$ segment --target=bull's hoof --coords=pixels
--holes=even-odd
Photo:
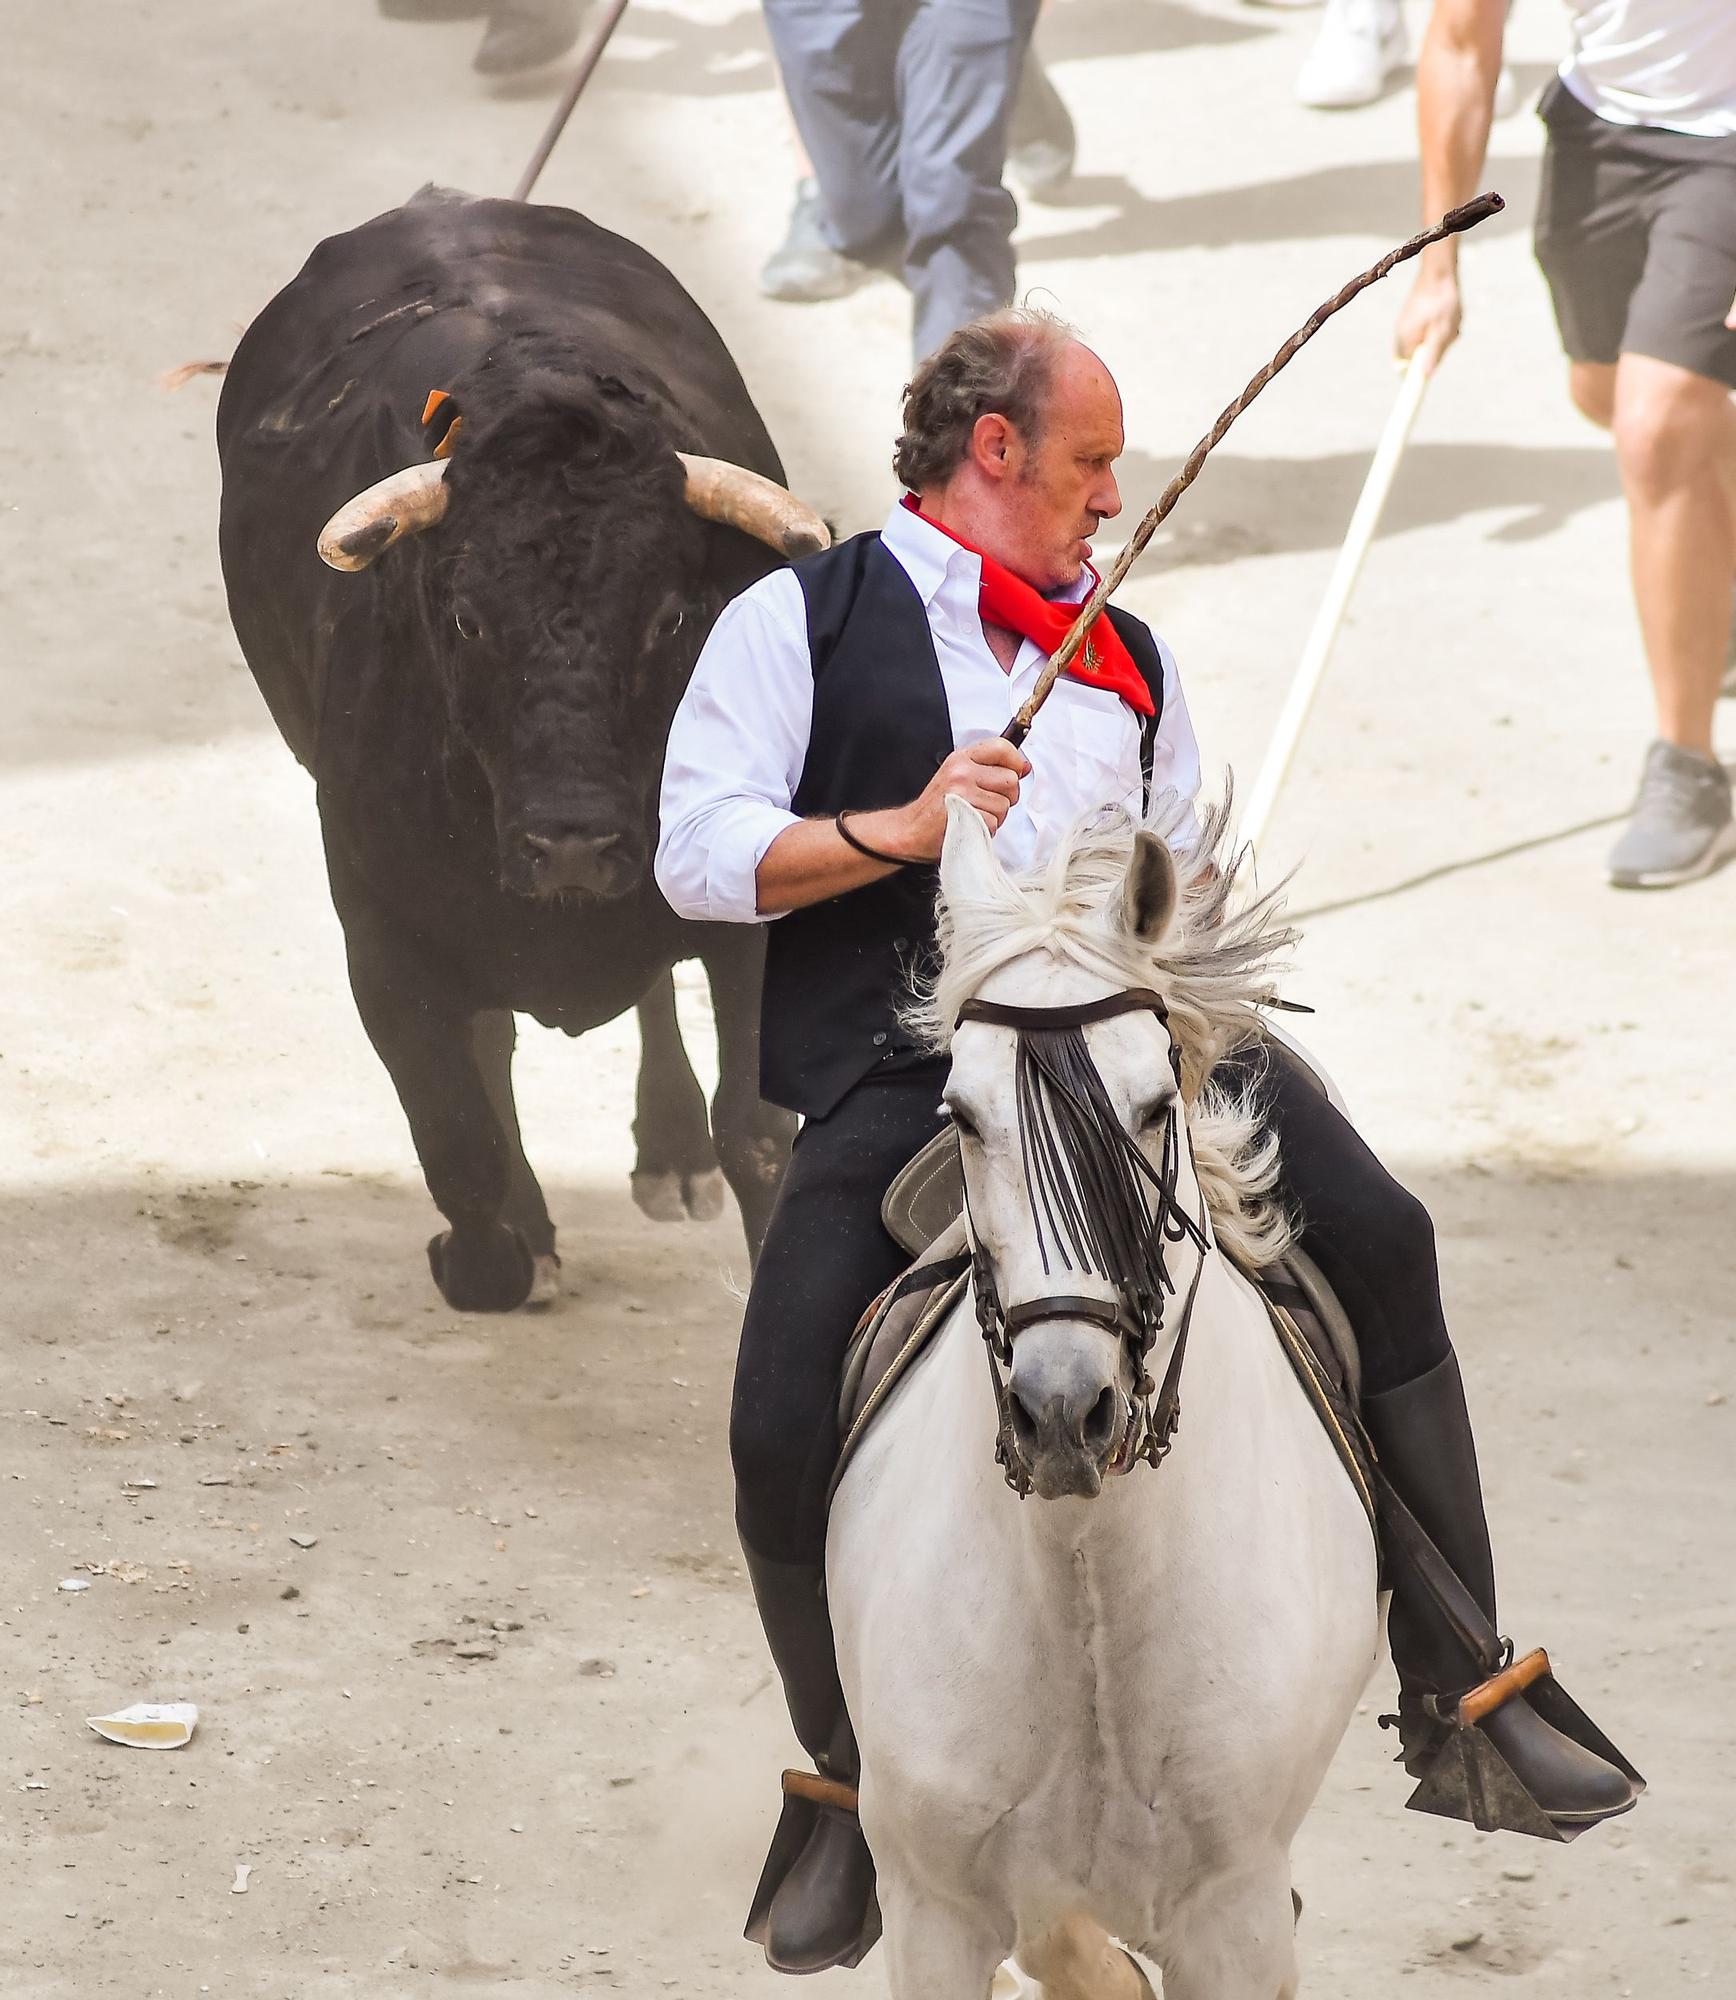
[[[631,1175],[630,1186],[634,1203],[649,1219],[663,1223],[681,1222],[687,1213],[683,1195],[682,1177],[673,1172],[636,1172]]]
[[[511,1312],[526,1303],[535,1282],[535,1260],[518,1231],[503,1223],[486,1230],[444,1232],[430,1240],[428,1247],[429,1268],[444,1299],[456,1310],[471,1312]]]
[[[682,1199],[687,1215],[698,1221],[710,1221],[720,1217],[724,1208],[726,1183],[721,1170],[713,1169],[702,1174],[685,1177],[682,1182]]]
[[[561,1259],[551,1252],[533,1258],[533,1278],[531,1290],[524,1303],[527,1310],[543,1310],[558,1302],[561,1291]]]

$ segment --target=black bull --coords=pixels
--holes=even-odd
[[[247,330],[228,372],[216,423],[222,470],[221,551],[231,613],[245,656],[286,742],[314,775],[330,883],[361,1021],[397,1088],[432,1197],[451,1227],[428,1246],[435,1281],[454,1307],[505,1311],[554,1289],[555,1232],[520,1140],[511,1082],[515,1010],[576,1035],[637,1005],[644,1035],[637,1105],[635,1195],[653,1213],[715,1207],[720,1161],[756,1250],[787,1158],[791,1122],[757,1096],[761,937],[749,927],[692,925],[675,917],[651,882],[658,782],[669,723],[704,637],[722,604],[781,559],[758,541],[688,510],[676,450],[727,460],[783,482],[778,457],[719,335],[670,274],[644,251],[571,212],[431,192],[325,243]],[[315,553],[322,525],[351,496],[429,455],[455,413],[445,518],[356,574],[335,574]],[[721,1078],[710,1119],[675,1026],[670,966],[690,957],[705,963],[718,1031]],[[423,406],[433,389],[449,393],[426,429]]]

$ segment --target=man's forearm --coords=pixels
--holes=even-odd
[[[789,826],[773,840],[754,874],[759,914],[775,917],[843,894],[894,873],[894,867],[861,854],[844,840],[831,820],[815,819]],[[891,854],[902,854],[900,813],[896,810],[851,813],[849,826],[861,841]]]
[[[1436,0],[1417,66],[1418,112],[1424,217],[1432,220],[1476,195],[1485,162],[1502,51],[1506,0]],[[1424,252],[1422,263],[1441,274],[1456,270],[1459,238],[1453,235]]]

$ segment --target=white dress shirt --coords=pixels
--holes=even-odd
[[[798,579],[786,568],[764,577],[724,608],[704,646],[671,728],[661,791],[661,830],[654,871],[658,886],[678,915],[694,920],[764,922],[757,908],[756,870],[771,843],[799,817],[789,809],[808,754],[814,687],[803,593]],[[1013,870],[1040,864],[1083,811],[1120,803],[1138,816],[1142,799],[1139,716],[1118,695],[1063,674],[1023,746],[1033,768],[996,838],[996,851]],[[895,504],[882,531],[883,546],[905,569],[925,606],[957,747],[997,735],[1031,691],[1047,656],[1032,640],[1024,640],[1009,673],[989,649],[979,610],[981,558],[905,507]],[[1171,788],[1191,807],[1200,787],[1200,757],[1172,654],[1159,639],[1165,696],[1154,751],[1153,794]],[[1082,601],[1092,580],[1084,575],[1059,600]]]

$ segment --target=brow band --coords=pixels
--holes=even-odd
[[[954,1027],[970,1021],[1028,1030],[1036,1030],[1082,1027],[1130,1012],[1151,1011],[1167,1024],[1168,1014],[1164,999],[1152,988],[1129,988],[1079,1005],[1047,1008],[1008,1005],[972,998],[962,1003]]]

